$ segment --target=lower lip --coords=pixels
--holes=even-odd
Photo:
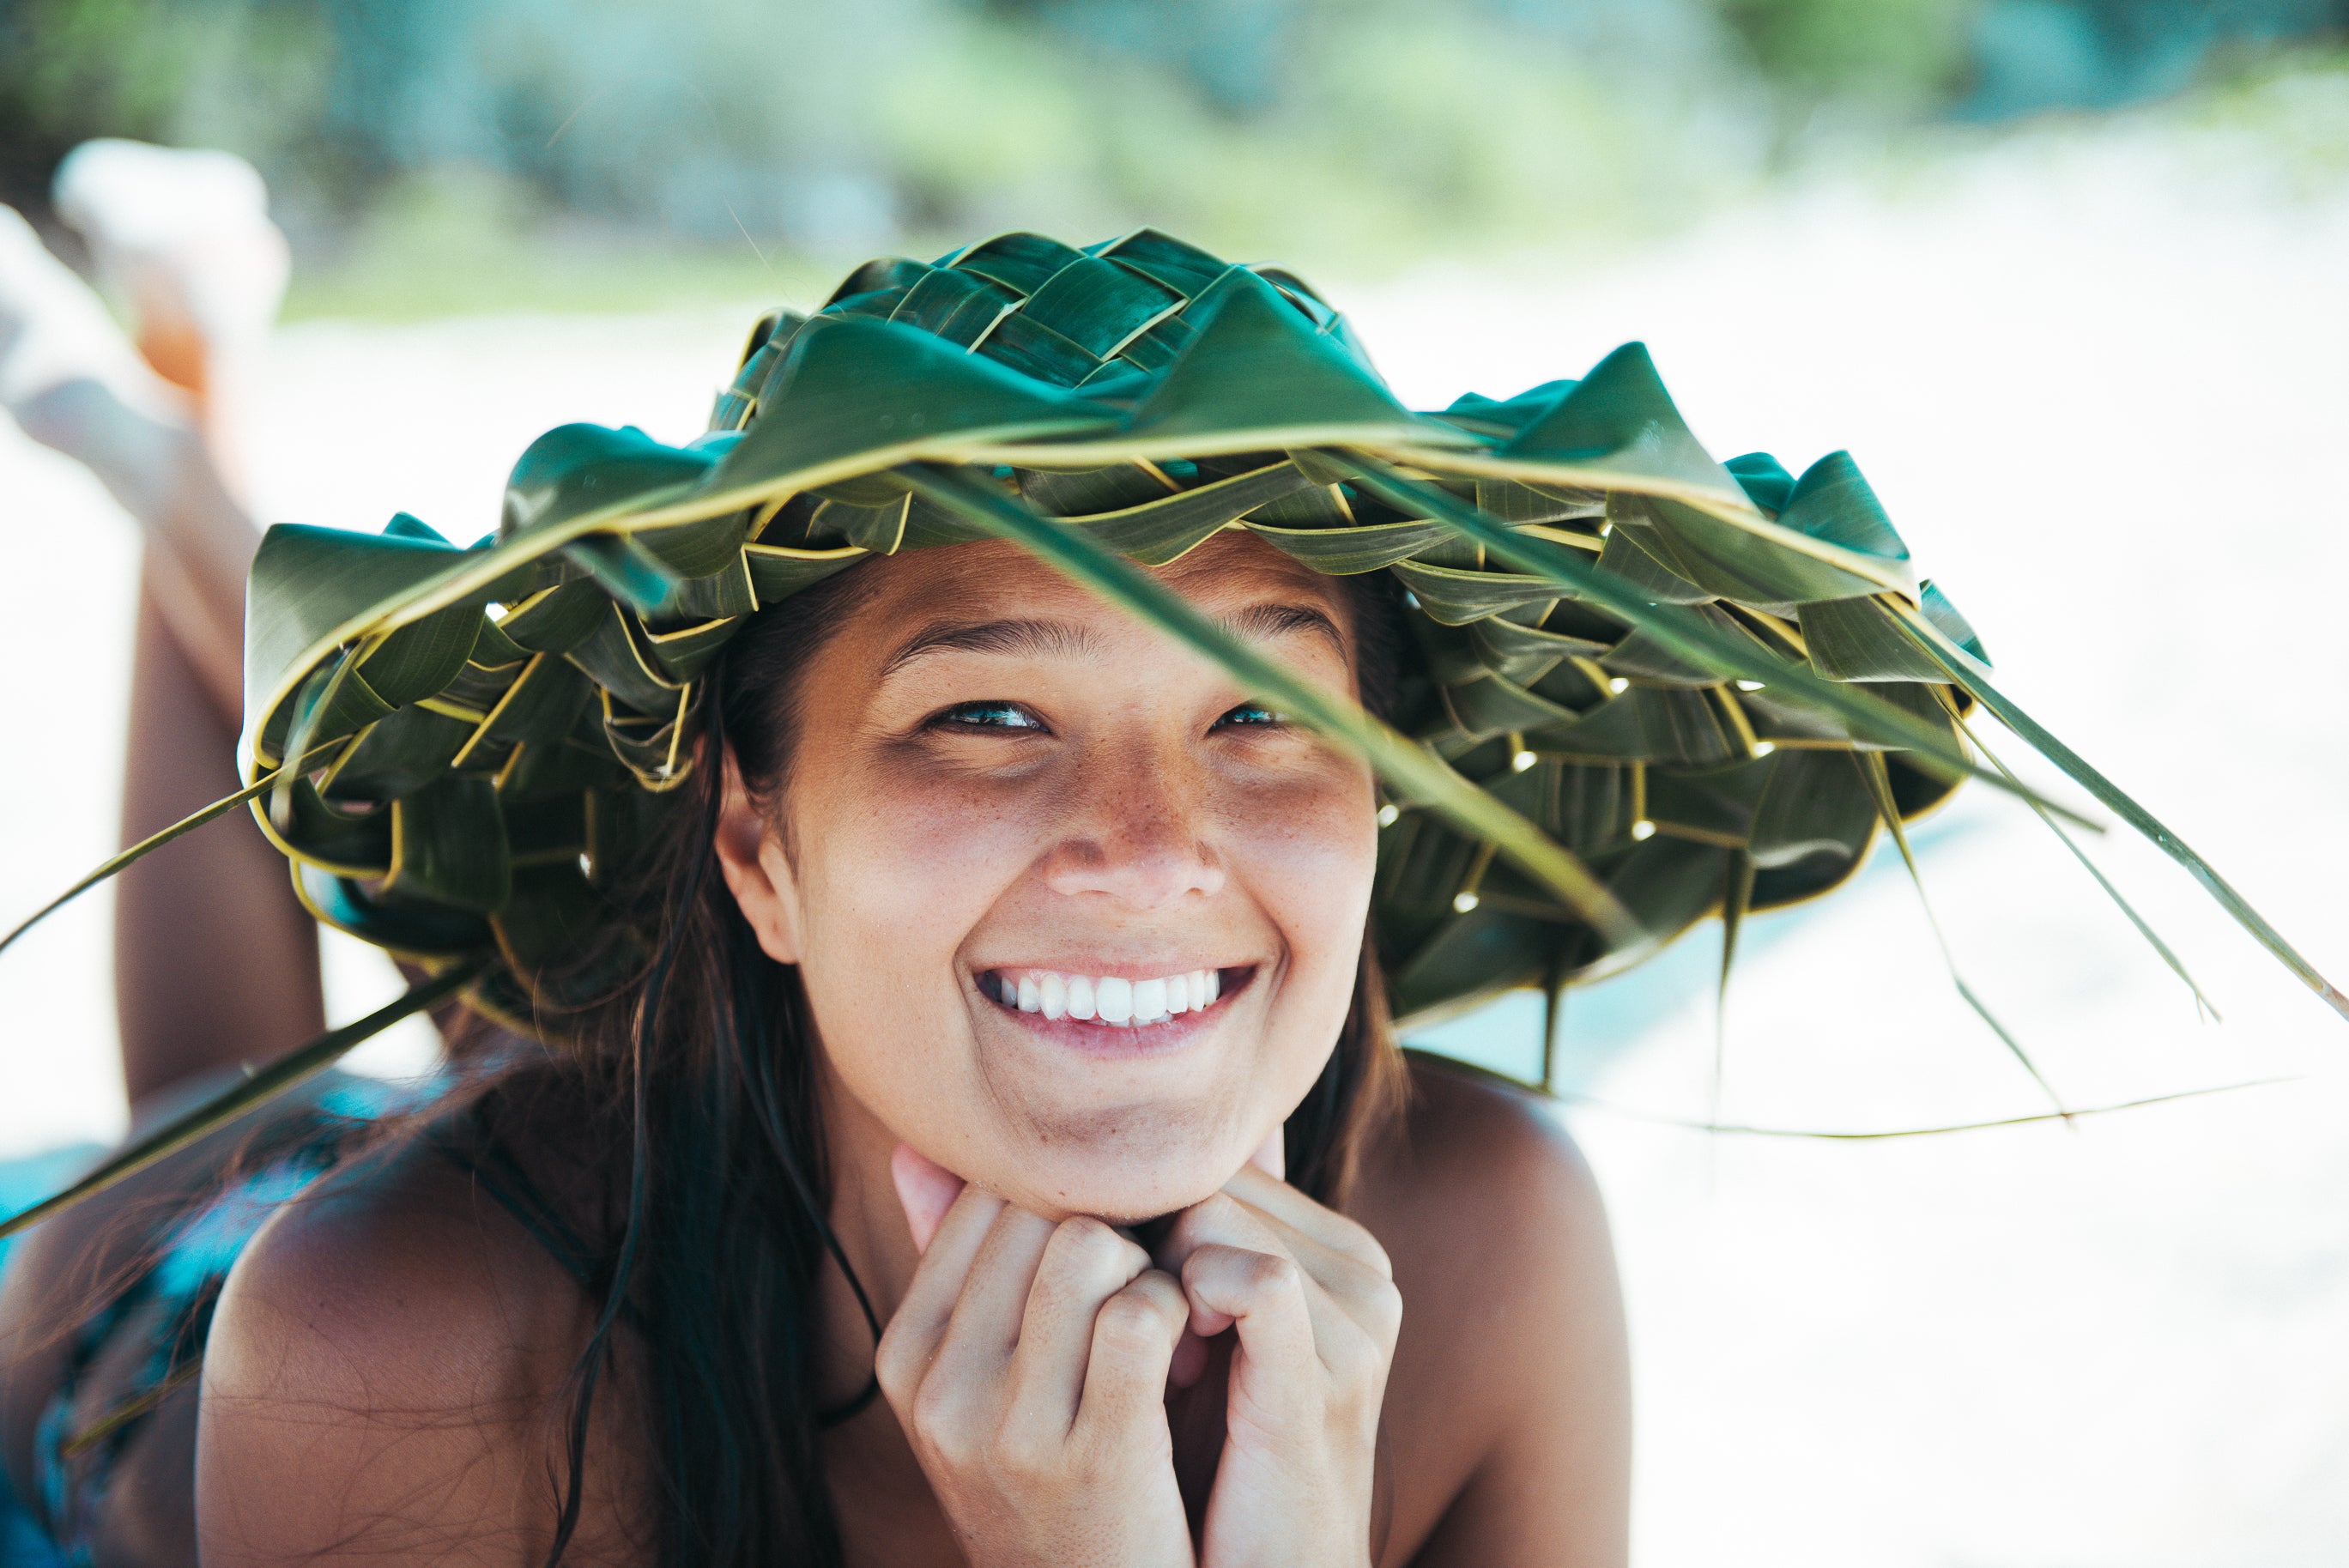
[[[1147,1025],[1116,1026],[1097,1019],[1049,1018],[1041,1013],[1028,1013],[991,994],[986,982],[993,978],[992,972],[975,982],[975,987],[993,1009],[1045,1040],[1090,1055],[1101,1057],[1135,1057],[1168,1054],[1185,1047],[1214,1027],[1225,1007],[1253,984],[1260,966],[1248,965],[1221,969],[1218,996],[1204,1009],[1194,1009]]]

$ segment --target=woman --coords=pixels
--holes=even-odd
[[[891,558],[845,578],[819,623],[767,622],[729,655],[727,797],[689,948],[754,940],[781,997],[781,1038],[821,1054],[731,1071],[808,1074],[806,1102],[780,1084],[765,1114],[802,1115],[843,1257],[830,1267],[779,1218],[798,1150],[680,1060],[650,1174],[684,1211],[730,1163],[692,1140],[740,1140],[735,1163],[765,1177],[737,1214],[667,1212],[644,1234],[637,1311],[673,1323],[745,1292],[708,1345],[620,1348],[592,1429],[569,1560],[819,1561],[831,1539],[852,1563],[1187,1561],[1186,1492],[1210,1562],[1617,1561],[1622,1554],[1626,1403],[1619,1312],[1598,1198],[1565,1140],[1506,1091],[1427,1070],[1403,1119],[1389,1115],[1398,1065],[1357,982],[1375,847],[1370,775],[1247,700],[1228,678],[1004,545],[969,544]],[[207,1562],[300,1561],[337,1542],[367,1557],[541,1562],[562,1526],[565,1395],[603,1305],[479,1186],[481,1165],[419,1147],[368,1181],[274,1222],[232,1281],[208,1354],[198,1501]],[[1237,535],[1167,569],[1179,592],[1337,686],[1361,667],[1361,613],[1325,580]],[[1361,1165],[1340,1212],[1280,1182],[1282,1122],[1327,1069],[1355,1075],[1347,1124],[1326,1130],[1309,1157]],[[533,1172],[582,1156],[561,1089],[514,1115],[507,1141]],[[721,1434],[684,1439],[667,1478],[634,1450],[664,1423],[711,1416],[735,1378],[756,1389]],[[1202,1008],[1115,1026],[1117,982],[1206,991]],[[553,1188],[558,1208],[600,1214],[624,1201],[588,1170]],[[1237,1323],[1228,1377],[1202,1376],[1195,1341]],[[1054,985],[1092,1019],[1019,1009],[1020,990]],[[662,1520],[659,1500],[710,1484],[761,1495],[695,1497],[697,1521]],[[827,1491],[792,1472],[792,1447],[812,1439]],[[827,1429],[876,1371],[886,1398]],[[698,1017],[673,1040],[682,1058],[717,1032]],[[1185,1393],[1161,1403],[1188,1325]],[[888,1326],[876,1353],[849,1281]],[[1387,1486],[1372,1516],[1382,1393]],[[1149,1249],[1118,1229],[1161,1216]]]
[[[1392,403],[1338,317],[1288,273],[1234,267],[1148,231],[1081,253],[1030,234],[855,273],[821,315],[763,321],[709,437],[685,449],[572,426],[523,455],[498,539],[461,552],[408,518],[379,537],[274,530],[254,568],[247,777],[315,913],[434,970],[413,1006],[454,993],[527,1030],[480,1050],[436,1113],[269,1222],[236,1259],[202,1344],[202,1388],[150,1377],[140,1451],[158,1489],[190,1472],[204,1563],[1605,1563],[1623,1560],[1629,1435],[1621,1315],[1600,1206],[1572,1146],[1522,1095],[1395,1051],[1386,1016],[1621,967],[1696,921],[1822,892],[1856,867],[1876,831],[1948,793],[1964,624],[1908,573],[1905,551],[1840,455],[1795,480],[1763,457],[1713,465],[1633,348],[1577,383],[1418,417]],[[1428,743],[1450,769],[1348,708],[1347,696]],[[1381,805],[1366,751],[1412,798]],[[88,1485],[91,1515],[135,1507]]]

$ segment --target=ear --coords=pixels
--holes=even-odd
[[[714,849],[725,881],[764,951],[779,963],[796,965],[800,962],[800,903],[795,876],[783,851],[780,830],[747,793],[730,748],[724,756],[724,789]]]

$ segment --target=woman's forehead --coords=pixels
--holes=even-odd
[[[872,581],[841,641],[855,643],[864,656],[888,659],[897,645],[942,621],[1055,622],[1087,628],[1102,635],[1136,628],[1129,614],[1010,542],[991,541],[927,548],[871,563]],[[1231,531],[1216,536],[1153,574],[1212,616],[1227,620],[1264,605],[1286,605],[1316,612],[1350,636],[1350,614],[1336,583],[1243,531]]]

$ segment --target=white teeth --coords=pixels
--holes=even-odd
[[[1119,976],[1102,976],[1096,983],[1096,1006],[1102,1021],[1113,1025],[1127,1025],[1134,1019],[1133,983]]]
[[[1185,1013],[1206,1010],[1220,997],[1220,970],[1210,968],[1139,979],[1065,974],[1039,970],[995,970],[980,976],[981,988],[999,997],[1006,1006],[1053,1019],[1096,1020],[1113,1026],[1129,1027],[1156,1024]]]

